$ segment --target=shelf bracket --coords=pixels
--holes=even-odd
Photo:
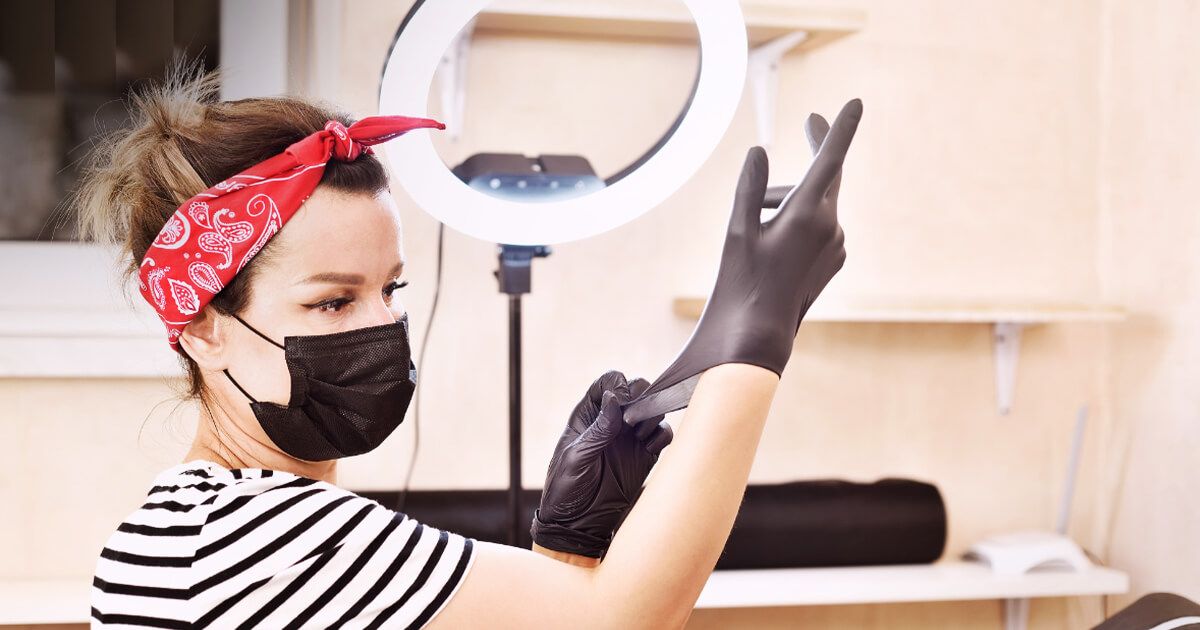
[[[808,39],[809,35],[808,31],[794,31],[753,48],[749,53],[747,70],[755,106],[758,141],[764,148],[768,148],[774,137],[778,96],[779,66],[782,56],[796,46]]]
[[[1028,624],[1030,599],[1026,598],[1004,599],[1004,625],[1006,630],[1026,630]]]
[[[475,22],[473,18],[461,29],[443,55],[437,66],[437,73],[440,96],[441,114],[446,127],[446,132],[452,141],[457,141],[461,133],[467,83],[467,65]]]
[[[993,330],[995,382],[998,412],[1003,415],[1007,415],[1012,408],[1015,386],[1021,334],[1024,324],[1012,322],[994,322]]]

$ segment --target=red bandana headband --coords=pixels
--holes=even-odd
[[[396,116],[375,116],[362,119],[348,128],[338,121],[329,121],[323,129],[298,141],[279,154],[221,182],[183,203],[165,224],[139,264],[139,290],[167,327],[169,344],[180,352],[179,339],[183,329],[289,220],[315,189],[329,160],[353,161],[363,152],[371,153],[370,146],[395,138],[415,128],[445,129],[445,125],[433,119]]]

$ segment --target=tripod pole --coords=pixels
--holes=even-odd
[[[528,527],[531,514],[524,514],[521,505],[521,463],[522,459],[521,438],[522,391],[521,312],[521,295],[531,292],[531,270],[533,257],[547,257],[551,251],[548,246],[521,246],[500,244],[499,249],[499,267],[495,273],[499,284],[499,291],[509,296],[509,440],[508,545],[519,546],[523,542],[522,529]]]
[[[508,545],[518,546],[521,524],[521,463],[522,459],[521,442],[521,375],[521,294],[509,294],[509,430],[508,434],[509,450],[509,528]]]

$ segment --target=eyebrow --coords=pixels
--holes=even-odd
[[[360,285],[364,283],[365,279],[363,275],[351,273],[323,272],[315,274],[309,276],[296,282],[295,284],[320,283],[350,285]],[[396,264],[392,269],[389,275],[394,276],[399,274],[405,265],[403,261]]]

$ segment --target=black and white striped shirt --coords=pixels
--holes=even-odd
[[[109,538],[97,562],[92,591],[92,626],[319,628],[420,628],[450,600],[472,565],[474,540],[422,525],[403,514],[331,484],[278,471],[251,468],[231,470],[209,461],[195,460],[169,468],[157,476],[144,504],[130,515]]]

